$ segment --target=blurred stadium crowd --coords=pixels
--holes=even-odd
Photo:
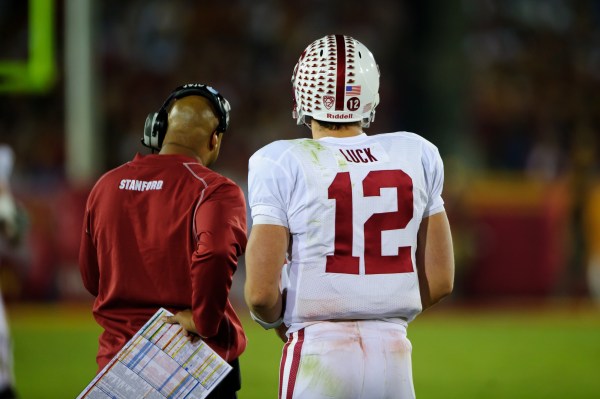
[[[294,64],[307,43],[330,32],[352,35],[372,50],[381,70],[381,104],[369,133],[405,130],[417,132],[437,144],[446,162],[446,201],[454,232],[457,258],[457,297],[475,298],[502,297],[600,296],[600,1],[591,0],[467,0],[439,1],[377,0],[372,2],[311,0],[292,2],[272,0],[235,0],[223,5],[214,2],[185,0],[94,1],[95,101],[104,171],[128,160],[137,152],[146,152],[139,142],[147,113],[157,110],[172,88],[186,82],[209,83],[219,90],[232,104],[232,121],[216,169],[245,187],[248,156],[269,141],[307,136],[308,129],[296,126],[291,117],[292,94],[290,80]],[[7,299],[42,300],[86,298],[79,281],[77,256],[84,202],[92,181],[85,187],[72,185],[65,177],[65,126],[63,54],[64,3],[56,1],[56,46],[59,75],[53,88],[45,94],[0,93],[0,142],[11,145],[17,156],[12,188],[30,218],[26,241],[17,249],[0,248],[3,265],[0,278]],[[0,59],[27,58],[27,1],[0,0]]]

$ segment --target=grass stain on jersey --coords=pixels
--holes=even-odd
[[[327,147],[323,146],[322,144],[315,140],[309,139],[305,139],[299,142],[300,146],[304,149],[310,153],[312,159],[316,165],[320,165],[319,158],[322,151],[327,151]]]
[[[328,151],[336,159],[338,166],[341,170],[348,170],[348,162],[342,157],[332,153],[330,148],[323,145],[317,141],[312,139],[297,139],[296,141],[300,147],[309,152],[312,160],[315,165],[320,166],[324,171],[324,167],[320,161],[320,154],[324,151]]]
[[[344,385],[341,380],[331,373],[327,368],[322,365],[318,356],[311,355],[307,355],[302,357],[300,365],[299,374],[300,380],[309,380],[312,392],[317,391],[326,397],[339,398],[346,397],[344,390]]]

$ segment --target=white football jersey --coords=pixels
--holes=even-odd
[[[256,152],[249,161],[249,200],[254,224],[275,224],[287,227],[291,235],[290,259],[283,269],[282,282],[287,291],[284,320],[287,325],[300,325],[322,320],[365,319],[388,319],[400,318],[410,322],[421,310],[421,304],[415,258],[418,230],[422,219],[444,210],[441,194],[444,180],[442,160],[435,146],[416,134],[404,132],[368,136],[364,134],[348,138],[299,139],[273,142]]]

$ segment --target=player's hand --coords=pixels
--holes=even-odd
[[[286,323],[282,323],[280,326],[275,329],[275,331],[278,337],[285,343],[288,341],[286,334],[288,327],[284,324]],[[282,305],[282,317],[285,313],[286,302],[287,294],[287,288],[283,288],[282,293],[281,291]],[[287,258],[286,260],[286,265],[287,263]]]
[[[170,324],[178,324],[182,326],[184,335],[192,342],[196,342],[199,338],[198,332],[194,323],[191,310],[187,309],[176,313],[172,316],[164,316],[163,321]]]
[[[288,327],[284,324],[286,323],[282,323],[279,327],[275,328],[275,331],[278,337],[285,343],[288,341],[286,334]]]

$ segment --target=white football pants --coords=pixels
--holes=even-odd
[[[415,399],[412,375],[411,355],[412,346],[406,335],[406,325],[378,320],[357,321],[319,322],[292,333],[284,347],[280,366],[279,399],[330,399],[334,398],[347,399]]]

